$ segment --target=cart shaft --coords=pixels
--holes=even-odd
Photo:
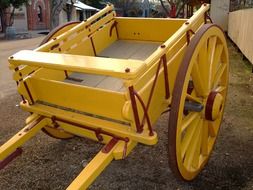
[[[16,152],[14,151],[23,145],[23,144],[35,135],[46,125],[47,125],[47,119],[41,116],[34,119],[34,120],[27,125],[15,135],[8,141],[0,147],[0,162],[6,162],[5,159],[13,153]]]

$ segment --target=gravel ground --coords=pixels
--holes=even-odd
[[[176,180],[168,167],[167,152],[167,127],[168,115],[162,115],[155,127],[159,137],[159,141],[157,145],[151,147],[142,145],[138,145],[127,158],[126,160],[114,161],[109,166],[96,180],[89,189],[95,190],[112,189],[178,189],[182,190],[201,189],[243,189],[248,190],[253,189],[253,108],[253,76],[250,65],[247,61],[243,61],[240,53],[229,43],[230,58],[231,64],[229,93],[222,127],[214,150],[208,164],[196,180],[190,183],[186,183]],[[20,157],[11,163],[4,169],[0,171],[0,190],[23,190],[27,189],[40,190],[56,190],[65,189],[97,152],[101,149],[102,145],[92,141],[76,137],[67,141],[58,140],[51,138],[41,132],[39,134],[23,146],[24,152]],[[0,144],[2,144],[24,126],[24,121],[28,114],[24,112],[17,106],[20,100],[19,96],[14,91],[8,91],[8,96],[0,96]],[[3,87],[5,78],[1,78],[0,87]],[[22,49],[22,47],[18,47],[14,50]]]

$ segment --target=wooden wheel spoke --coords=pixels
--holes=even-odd
[[[192,165],[195,169],[198,169],[199,168],[199,164],[201,153],[201,143],[203,138],[202,134],[203,128],[203,120],[201,120],[202,126],[200,123],[199,134],[198,139],[195,151],[194,150],[194,155]]]
[[[215,36],[211,37],[210,36],[208,43],[208,60],[209,70],[208,81],[209,81],[208,85],[208,89],[210,89],[212,84],[211,85],[212,77],[212,63],[214,62],[215,54],[217,39],[217,37]]]
[[[188,128],[186,127],[190,127],[188,126],[197,119],[198,119],[199,113],[195,112],[192,112],[190,113],[183,119],[181,127],[181,132],[182,132]]]
[[[214,36],[209,38],[208,49],[208,63],[211,65],[213,62],[216,48],[217,38],[218,37]]]
[[[193,122],[189,125],[187,131],[186,129],[186,133],[183,138],[181,144],[181,152],[182,158],[184,157],[186,152],[189,147],[189,145],[190,145],[193,138],[199,122],[200,121],[200,117],[196,117],[199,119],[195,119],[194,122]]]
[[[218,86],[214,91],[221,93],[225,91],[227,88],[228,87],[222,86]]]
[[[207,156],[208,154],[208,136],[209,138],[208,131],[208,121],[206,120],[204,120],[202,134],[201,149],[201,153],[203,156]]]
[[[208,133],[209,133],[211,137],[215,137],[217,133],[217,130],[215,128],[215,122],[214,121],[210,121],[209,123],[208,121]]]
[[[218,44],[216,47],[216,52],[215,50],[213,61],[212,60],[210,70],[211,74],[211,80],[212,82],[214,78],[217,71],[219,67],[219,65],[221,61],[221,56],[224,48],[222,44]]]
[[[190,142],[191,146],[189,146],[186,152],[184,163],[184,166],[185,164],[186,168],[191,169],[191,166],[193,166],[193,164],[195,161],[195,165],[194,163],[195,166],[198,165],[200,153],[200,140],[203,121],[201,118],[196,126],[196,128]],[[194,157],[195,158],[197,159],[194,161]]]
[[[226,64],[222,64],[219,69],[215,75],[213,82],[213,85],[212,85],[214,88],[217,87],[221,79],[221,78],[223,75],[227,67],[227,65]]]
[[[201,78],[203,82],[204,87],[203,85],[204,90],[208,90],[209,84],[209,70],[210,64],[208,60],[208,52],[207,41],[205,41],[202,47],[199,52],[198,61],[199,69],[201,74]]]
[[[191,75],[193,80],[194,86],[194,88],[196,92],[199,96],[204,96],[206,93],[204,88],[204,84],[201,76],[199,67],[197,63],[194,63]]]
[[[186,96],[187,101],[188,100],[189,100],[202,104],[202,103],[201,99],[192,95],[188,94]]]

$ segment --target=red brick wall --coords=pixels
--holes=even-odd
[[[49,29],[50,25],[50,5],[49,0],[35,0],[30,2],[32,2],[32,4],[27,6],[27,15],[28,29],[31,30],[36,30]],[[39,21],[38,13],[38,9],[39,5],[41,7],[41,11],[42,21]]]

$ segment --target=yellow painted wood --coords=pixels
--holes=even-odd
[[[183,24],[186,20],[182,19],[172,19],[168,18],[164,19],[156,18],[147,18],[149,19],[141,18],[131,18],[117,17],[115,21],[119,24],[117,26],[119,34],[119,38],[123,40],[143,40],[154,41],[163,42],[165,41],[173,35]]]
[[[13,80],[18,81],[23,78],[24,78],[31,73],[38,69],[38,67],[24,67],[20,69],[19,70],[14,72],[13,75]]]
[[[89,186],[95,179],[107,166],[113,159],[122,159],[122,154],[124,150],[124,146],[125,146],[123,141],[118,141],[111,151],[107,153],[103,153],[101,150],[84,169],[75,179],[68,187],[67,190],[80,190],[87,189]],[[136,145],[135,142],[130,141],[128,143],[127,152],[127,156],[131,151]]]
[[[77,32],[78,33],[85,32],[86,35],[89,35],[89,26],[91,26],[91,24],[96,23],[96,20],[100,18],[100,23],[102,20],[107,18],[107,16],[105,16],[107,13],[112,11],[113,10],[113,6],[111,5],[109,5],[105,7],[105,8],[94,15],[92,17],[88,18],[86,22],[84,21],[80,24],[74,27],[58,36],[54,39],[51,40],[47,43],[37,48],[35,51],[49,51],[51,47],[55,45],[63,42],[68,40],[68,37]],[[102,17],[104,18],[101,18]]]
[[[55,81],[50,81],[41,79],[31,78],[30,81],[35,93],[37,96],[36,100],[38,100],[54,104],[60,106],[85,112],[118,120],[121,121],[125,121],[122,116],[121,112],[123,106],[125,102],[125,98],[124,94],[118,92],[106,91],[92,88],[88,87],[73,85],[68,83],[64,83]],[[47,90],[44,90],[45,86]]]
[[[35,118],[33,122],[31,122],[21,130],[9,140],[4,144],[0,147],[0,161],[3,161],[7,156],[13,152],[19,147],[21,146],[27,141],[39,132],[47,123],[48,122],[47,119],[42,119],[38,124],[33,127],[32,127],[37,118],[38,119],[40,118],[39,117]]]
[[[194,28],[192,27],[196,27],[196,23],[202,23],[203,25],[204,19],[204,13],[209,10],[209,6],[210,7],[207,3],[204,7],[204,5],[189,19],[169,38],[163,43],[165,46],[165,48],[161,48],[155,52],[154,51],[153,55],[148,58],[145,62],[148,64],[152,64],[156,61],[164,54],[168,52],[170,52],[170,48],[174,46],[180,38],[185,35],[188,30]]]
[[[196,47],[190,61],[183,87],[179,108],[177,121],[176,150],[178,169],[182,177],[187,180],[191,180],[195,178],[197,174],[201,171],[209,158],[220,127],[224,110],[224,99],[226,98],[228,81],[228,69],[229,61],[226,40],[222,31],[217,26],[212,26],[204,33]],[[204,109],[200,112],[190,112],[185,115],[184,108],[184,104],[186,100],[195,100],[195,99],[203,105]],[[213,121],[207,118],[205,114],[208,96],[213,92],[217,92],[212,109],[212,113]],[[188,94],[187,90],[190,79],[194,83],[194,88],[192,93]],[[212,48],[221,46],[224,48],[215,48],[213,51]],[[218,39],[213,41],[214,35]]]
[[[65,28],[57,32],[49,42],[32,51],[26,50],[20,51],[9,58],[10,69],[26,66],[19,72],[15,72],[13,78],[20,81],[18,92],[26,98],[30,104],[22,102],[20,108],[35,114],[26,120],[29,126],[33,119],[40,116],[45,116],[50,119],[54,116],[96,129],[100,128],[105,131],[124,138],[128,137],[130,141],[127,145],[127,156],[131,151],[138,143],[150,145],[156,144],[158,140],[157,133],[150,137],[146,122],[142,133],[137,133],[128,89],[131,85],[141,97],[145,104],[147,104],[159,62],[162,56],[166,56],[170,91],[170,95],[175,87],[175,80],[187,46],[186,32],[190,30],[197,32],[204,23],[204,14],[209,9],[209,5],[204,5],[189,20],[183,19],[166,19],[120,18],[116,17],[112,5],[108,5],[101,11],[91,17],[86,21],[74,26]],[[221,120],[221,115],[217,117],[217,121],[207,123],[201,119],[202,115],[191,114],[186,117],[179,115],[182,126],[179,131],[179,135],[189,130],[183,143],[178,142],[180,159],[186,154],[185,163],[179,163],[179,168],[183,176],[187,179],[191,178],[196,170],[200,169],[206,160],[199,156],[200,152],[198,148],[202,147],[204,156],[209,155],[213,143],[218,131],[215,127]],[[187,98],[192,101],[202,102],[202,98],[208,96],[207,92],[212,88],[222,94],[226,93],[226,84],[227,66],[220,64],[220,60],[225,60],[224,49],[218,46],[214,48],[217,40],[213,39],[209,44],[213,44],[210,49],[206,47],[207,43],[196,49],[197,52],[208,50],[208,56],[202,54],[197,61],[212,63],[210,68],[203,66],[193,68],[192,79],[197,81],[198,86],[192,94],[183,96],[183,99]],[[112,151],[107,154],[99,152],[67,189],[86,189],[113,159],[122,159],[125,146],[125,142],[119,141]],[[43,127],[57,136],[63,133],[64,137],[69,134],[97,140],[94,132],[62,122],[57,122],[60,126],[56,132],[51,120],[47,119],[20,138],[15,136],[11,142],[7,144],[8,150],[0,151],[0,156],[4,157],[22,143],[26,141]],[[152,125],[156,122],[160,115],[171,103],[172,97],[165,99],[165,86],[163,65],[161,65],[148,112]],[[67,70],[67,75],[75,77],[82,76],[84,82],[72,82],[63,72]],[[141,105],[137,100],[138,113],[142,121],[143,111]],[[200,81],[199,72],[208,74],[212,72],[210,76]],[[33,105],[23,82],[26,82],[34,101]],[[108,143],[111,138],[107,135],[103,135],[104,139],[103,143]],[[131,44],[122,48],[122,39]],[[201,131],[197,130],[197,126],[207,126]],[[220,104],[218,100],[215,108],[217,116],[217,110]],[[207,34],[217,35],[217,31],[212,31]],[[154,48],[148,49],[148,44],[154,44]],[[197,96],[202,89],[203,95]],[[224,38],[220,44],[224,47]],[[111,27],[117,22],[116,28]],[[206,140],[207,135],[211,140]],[[222,69],[216,73],[218,68]],[[30,74],[34,69],[35,73]],[[98,56],[108,56],[108,58]],[[193,75],[195,70],[197,74]]]
[[[80,72],[98,74],[107,75],[122,78],[134,78],[141,72],[145,69],[145,64],[140,61],[112,59],[111,57],[110,59],[99,57],[93,57],[87,56],[73,55],[53,53],[37,52],[29,50],[23,50],[13,55],[14,58],[9,60],[10,63],[16,66],[23,65],[36,66],[50,69],[61,70],[67,70],[69,71]],[[126,67],[130,69],[130,72],[125,72]]]
[[[108,153],[103,153],[101,150],[84,169],[75,179],[68,187],[67,190],[83,190],[88,188],[89,186],[96,178],[107,166],[113,159],[113,152],[114,148]],[[119,142],[116,144],[117,145]]]
[[[144,61],[147,58],[158,48],[161,43],[146,41],[125,40],[124,40],[117,40],[115,42],[98,54],[98,56],[112,58],[127,59],[140,60]]]
[[[91,37],[94,43],[94,47],[96,51],[97,55],[104,49],[109,46],[114,42],[117,40],[117,36],[116,31],[115,29],[112,30],[112,34],[110,37],[110,31],[112,26],[114,22],[115,21],[112,21],[107,24],[103,26],[103,28],[97,31],[93,34],[92,33]]]
[[[120,140],[118,144],[115,148],[113,152],[114,159],[117,160],[123,159],[123,154],[125,147],[125,142],[121,141]],[[134,148],[137,146],[137,142],[131,141],[130,140],[127,144],[126,155],[124,156],[128,156],[133,149]]]
[[[30,106],[27,104],[21,103],[20,105],[23,110],[30,112],[36,113],[40,115],[43,115],[50,118],[53,116],[66,119],[66,120],[79,123],[84,125],[89,126],[96,128],[101,128],[104,130],[123,137],[128,137],[134,141],[149,145],[153,145],[157,143],[157,133],[153,133],[155,134],[153,136],[149,136],[148,132],[144,132],[140,134],[135,132],[135,131],[130,129],[129,126],[105,120],[102,120],[98,118],[91,117],[84,115],[72,112],[67,112],[67,111],[51,107],[39,104],[37,104]],[[75,134],[75,129],[73,127],[72,131],[70,131],[71,129],[66,130],[71,133]]]

